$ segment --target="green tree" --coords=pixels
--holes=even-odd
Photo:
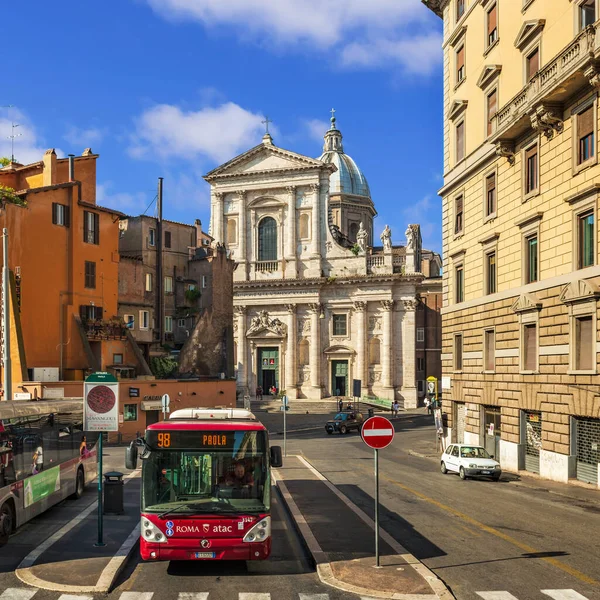
[[[0,184],[0,204],[4,205],[3,204],[7,202],[20,206],[26,206],[26,201],[17,195],[14,189]]]
[[[0,167],[4,167],[11,163],[11,159],[7,157],[0,157]]]
[[[172,358],[164,356],[166,357],[152,357],[150,361],[150,368],[153,374],[159,379],[166,379],[174,374],[178,367],[178,362]]]

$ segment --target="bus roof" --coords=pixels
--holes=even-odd
[[[189,408],[176,410],[169,415],[169,420],[184,419],[219,420],[241,420],[256,421],[257,419],[253,413],[245,409],[204,407],[198,407],[196,408]]]
[[[209,431],[265,431],[266,429],[263,424],[257,421],[237,420],[232,419],[228,420],[219,420],[185,419],[167,420],[148,425],[147,430],[160,431],[186,430]]]

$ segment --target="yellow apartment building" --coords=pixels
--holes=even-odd
[[[600,259],[598,248],[600,169],[598,162],[598,95],[600,80],[600,0],[422,0],[444,21],[444,185],[440,192],[443,199],[444,306],[443,311],[442,389],[447,441],[482,444],[500,460],[505,471],[527,470],[556,481],[578,480],[599,486],[600,440],[600,378],[598,374],[598,300],[600,293]]]

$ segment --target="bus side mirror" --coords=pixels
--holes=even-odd
[[[130,443],[130,445],[126,448],[125,459],[125,465],[127,469],[134,470],[137,468],[138,450],[135,441]]]
[[[282,455],[282,451],[280,446],[270,446],[270,459],[271,467],[282,467],[283,465]]]

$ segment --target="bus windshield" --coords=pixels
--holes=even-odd
[[[264,431],[186,431],[146,435],[151,449],[150,456],[143,461],[142,511],[169,514],[239,512],[255,513],[269,511],[270,481],[266,449],[267,445]]]

